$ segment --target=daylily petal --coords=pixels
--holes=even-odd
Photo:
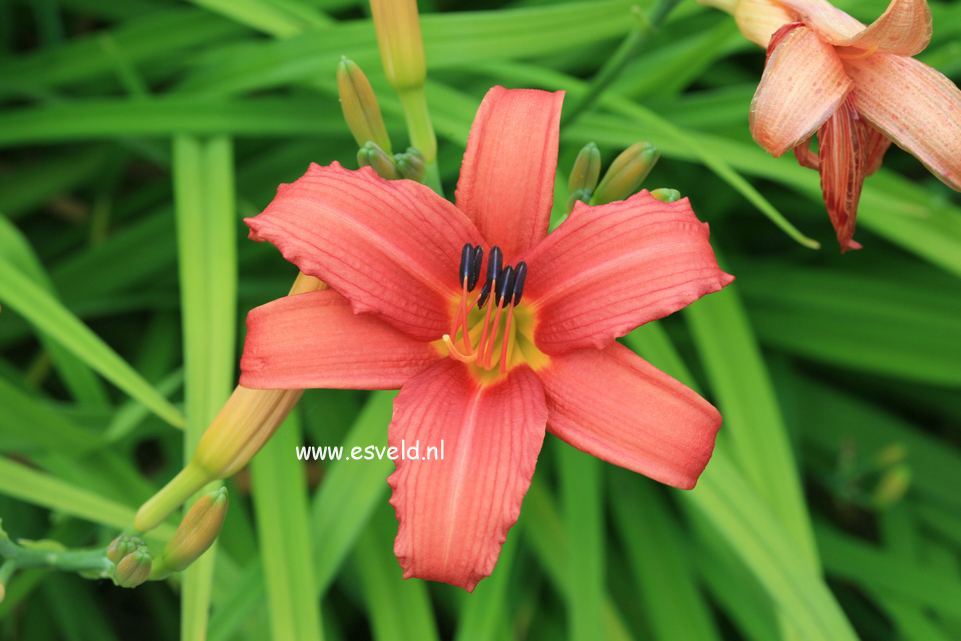
[[[370,314],[355,315],[344,297],[331,289],[277,299],[250,311],[247,318],[248,331],[241,363],[242,375],[239,383],[245,387],[263,389],[348,388],[359,389],[395,389],[443,356],[432,345],[413,338]]]
[[[821,39],[829,42],[854,38],[866,29],[865,25],[845,12],[837,8],[826,0],[777,0],[794,18],[803,22],[814,30]]]
[[[823,0],[784,0],[784,4],[798,13],[801,20],[818,33],[821,39],[835,46],[848,46],[873,52],[890,53],[905,56],[912,56],[922,51],[930,41],[932,30],[931,14],[926,0],[892,0],[884,13],[868,27],[864,27],[860,22]]]
[[[864,168],[866,132],[849,98],[825,123],[818,133],[818,147],[819,167],[823,197],[828,213],[835,228],[842,253],[849,250],[854,232],[858,205],[864,180]]]
[[[422,458],[428,446],[444,446],[444,460],[395,459],[396,469],[387,479],[393,491],[391,501],[400,524],[394,550],[407,578],[416,577],[442,581],[472,590],[478,581],[491,573],[508,530],[519,516],[521,501],[527,492],[543,440],[548,415],[543,389],[536,375],[526,366],[515,368],[503,380],[487,386],[474,380],[464,365],[448,359],[429,368],[405,384],[395,401],[394,418],[389,428],[388,442],[391,447],[409,448],[418,444]]]
[[[759,85],[750,107],[750,129],[756,142],[777,158],[812,135],[837,108],[853,85],[832,46],[820,41],[812,31],[800,26],[787,34],[770,54]]]
[[[486,95],[473,122],[456,192],[457,205],[474,223],[491,246],[497,245],[503,250],[505,264],[511,263],[517,255],[542,239],[547,232],[552,202],[557,159],[560,115],[564,92],[551,93],[537,90],[509,90],[495,86]]]
[[[459,294],[457,270],[462,248],[466,243],[480,244],[482,240],[474,225],[451,204],[425,186],[408,180],[386,181],[367,168],[352,172],[335,163],[326,168],[314,164],[296,182],[280,186],[274,200],[261,215],[246,220],[251,229],[251,239],[269,241],[305,273],[318,277],[349,299],[355,313],[374,313],[411,336],[427,341],[440,338],[449,328],[450,300]]]
[[[742,35],[762,47],[767,48],[770,38],[782,25],[792,22],[794,18],[776,3],[769,0],[739,0],[733,14]]]
[[[693,488],[700,474],[710,459],[721,420],[719,412],[695,392],[651,365],[622,345],[615,343],[600,351],[592,349],[577,350],[552,359],[550,366],[539,371],[547,397],[549,412],[548,431],[585,452],[670,485],[685,489]]]
[[[862,125],[867,136],[865,144],[865,158],[864,177],[868,176],[874,173],[881,167],[885,153],[891,145],[891,141],[882,133],[866,122],[863,122]]]
[[[818,154],[810,148],[811,139],[809,138],[798,145],[794,147],[793,151],[796,159],[801,166],[811,169],[819,170],[819,161]]]
[[[901,147],[918,158],[932,173],[953,189],[961,191],[961,90],[940,72],[912,58],[883,54],[876,54],[862,59],[846,61],[847,72],[854,79],[856,106],[861,116]]]
[[[567,221],[523,257],[529,267],[524,296],[536,310],[538,320],[534,341],[542,351],[552,354],[590,346],[601,348],[643,323],[668,315],[706,294],[719,290],[734,279],[719,269],[708,239],[708,226],[697,220],[686,198],[672,203],[663,203],[643,191],[626,200],[593,207],[578,202]]]

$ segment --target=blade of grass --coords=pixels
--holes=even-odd
[[[554,441],[558,460],[564,523],[569,549],[578,551],[569,560],[567,573],[569,601],[568,615],[569,623],[569,638],[575,641],[589,641],[596,638],[597,632],[602,629],[604,585],[604,540],[603,525],[604,517],[600,461],[570,446]]]
[[[184,340],[186,426],[184,454],[186,461],[190,459],[204,431],[229,396],[233,386],[236,315],[237,265],[232,141],[223,135],[203,141],[182,134],[173,140],[174,179]],[[182,606],[181,635],[187,641],[202,641],[206,639],[216,548],[214,546],[184,572],[181,599]]]
[[[378,641],[435,641],[439,639],[432,608],[425,581],[418,579],[404,580],[402,571],[392,553],[396,527],[391,508],[383,504],[375,513],[367,527],[359,534],[352,558],[353,565],[357,570],[373,630],[373,638]]]
[[[712,619],[709,606],[700,593],[687,554],[692,544],[668,510],[666,502],[649,481],[623,470],[611,468],[609,486],[618,490],[609,492],[614,525],[626,547],[628,560],[638,589],[638,600],[644,602],[644,612],[655,634],[653,638],[662,641],[672,641],[676,639],[696,639],[700,641],[720,641],[720,635]]]
[[[176,427],[183,427],[183,415],[85,325],[57,300],[8,262],[4,257],[0,257],[0,299],[23,316],[30,322],[73,353],[90,367],[149,408],[161,418]]]
[[[306,473],[305,465],[294,455],[295,447],[301,444],[299,419],[294,411],[251,462],[251,470],[253,477],[252,497],[254,502],[262,563],[269,570],[265,575],[272,636],[277,641],[296,639],[300,641],[320,641],[323,637],[316,594],[317,590],[312,565],[306,561],[313,555],[308,527]]]

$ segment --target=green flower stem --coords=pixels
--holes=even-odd
[[[615,53],[607,60],[590,82],[586,92],[573,102],[561,117],[561,126],[565,127],[572,123],[576,118],[595,103],[598,98],[621,73],[656,31],[673,9],[678,5],[680,0],[660,0],[649,17],[636,7],[632,8],[632,13],[637,21]]]
[[[14,570],[25,568],[51,568],[73,572],[94,572],[107,577],[113,565],[106,557],[105,548],[91,549],[48,549],[19,546],[5,537],[0,537],[0,555],[7,559],[0,570],[0,583],[5,583]]]
[[[209,472],[191,460],[177,475],[152,497],[145,502],[138,511],[133,524],[133,532],[141,534],[151,530],[165,520],[172,512],[176,510],[195,493],[214,478]]]
[[[443,197],[443,190],[441,184],[436,160],[437,156],[437,141],[428,110],[426,96],[423,85],[416,87],[398,90],[398,96],[404,112],[411,146],[417,149],[423,155],[426,168],[424,183]]]

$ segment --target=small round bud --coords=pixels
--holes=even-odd
[[[371,166],[379,176],[388,180],[397,179],[401,177],[397,170],[393,160],[389,155],[374,142],[368,142],[359,149],[357,158],[359,166]]]
[[[597,186],[600,175],[601,165],[601,158],[600,153],[595,143],[590,142],[581,149],[572,168],[568,184],[569,193],[573,194],[580,190],[586,190],[589,194]]]
[[[124,556],[116,566],[114,577],[115,582],[119,587],[133,588],[145,582],[150,577],[152,558],[149,549],[145,546],[141,545],[134,551]]]
[[[121,535],[114,539],[108,546],[106,552],[106,556],[112,563],[117,564],[126,556],[144,545],[144,541],[137,536]]]
[[[682,197],[679,191],[667,188],[660,188],[651,191],[650,194],[655,198],[666,203],[675,202]]]

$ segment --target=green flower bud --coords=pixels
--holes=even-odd
[[[422,181],[426,173],[426,168],[423,155],[417,150],[412,147],[408,147],[407,152],[394,155],[394,164],[401,177],[419,182]]]
[[[600,176],[601,162],[600,153],[595,143],[590,142],[581,149],[572,168],[568,184],[568,189],[570,194],[583,190],[590,194],[596,187]]]
[[[369,142],[361,147],[357,154],[358,165],[362,167],[369,166],[373,168],[377,174],[386,179],[391,180],[400,178],[401,176],[398,172],[393,160],[388,154],[375,143]]]
[[[567,214],[570,214],[577,202],[582,202],[589,204],[591,197],[591,191],[587,189],[579,189],[573,192],[572,192],[566,204],[566,208]]]
[[[144,545],[144,541],[137,536],[121,535],[114,539],[107,548],[106,552],[106,556],[112,563],[117,564],[126,556]]]
[[[419,21],[416,0],[371,0],[370,6],[384,69],[389,83],[397,91],[424,86],[426,77],[426,66],[423,43]]]
[[[357,64],[343,56],[337,68],[337,84],[342,109],[349,129],[360,147],[369,142],[375,143],[389,155],[391,151],[391,146],[375,94],[368,80]]]
[[[634,193],[653,167],[659,157],[659,150],[649,143],[641,142],[633,145],[619,155],[611,165],[600,184],[594,192],[592,204],[598,205],[625,199]]]
[[[651,191],[650,194],[655,198],[666,203],[674,202],[681,199],[681,195],[679,191],[667,188],[660,188]]]
[[[160,557],[154,565],[151,578],[163,578],[169,573],[184,570],[210,548],[219,534],[225,518],[228,506],[228,497],[226,487],[221,488],[202,497],[188,510],[174,536],[165,547]]]
[[[889,508],[899,501],[906,493],[910,487],[913,475],[911,470],[906,464],[900,463],[895,465],[890,469],[882,474],[878,483],[873,492],[872,503],[879,508]]]
[[[148,548],[142,545],[132,552],[124,556],[117,565],[115,571],[114,580],[119,587],[133,588],[143,583],[149,578],[151,570],[152,558]]]

